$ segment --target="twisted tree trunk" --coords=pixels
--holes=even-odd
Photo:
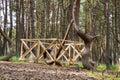
[[[10,52],[8,52],[8,54],[2,58],[1,57],[0,61],[9,61],[10,58],[15,55],[15,53],[13,47],[13,42],[2,30],[0,25],[0,33],[9,43],[10,48]]]
[[[79,20],[79,14],[80,4],[80,0],[75,0],[74,3],[73,7],[73,11],[72,15],[73,13],[74,26],[77,33],[79,37],[83,40],[84,40],[85,47],[84,48],[82,52],[82,63],[84,68],[87,69],[95,69],[95,61],[94,63],[91,59],[90,52],[90,47],[91,43],[95,37],[92,36],[84,33],[79,27],[80,27]]]

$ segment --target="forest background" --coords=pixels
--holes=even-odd
[[[14,54],[19,57],[20,49],[20,39],[25,38],[23,39],[27,39],[38,38],[36,39],[45,38],[56,38],[63,39],[64,36],[67,28],[67,26],[70,22],[72,18],[72,11],[74,0],[0,0],[0,51],[0,56],[5,56],[9,54],[7,53],[11,53]],[[91,55],[93,60],[98,63],[104,63],[108,65],[117,64],[118,64],[118,61],[120,53],[120,5],[120,1],[118,0],[81,0],[80,5],[80,11],[79,16],[81,28],[87,34],[94,35],[98,35],[98,36],[93,42],[91,48]],[[69,40],[78,41],[82,43],[83,41],[79,38],[78,37],[74,28],[75,27],[71,27],[70,31],[67,38]],[[11,47],[15,49],[12,53],[11,51]],[[13,47],[12,43],[13,44],[15,45]]]

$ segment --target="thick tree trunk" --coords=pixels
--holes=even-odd
[[[73,14],[74,26],[76,31],[78,35],[78,36],[82,38],[83,41],[84,39],[85,46],[82,52],[82,63],[84,68],[87,69],[95,69],[95,63],[91,60],[90,51],[90,45],[92,41],[94,38],[93,36],[86,34],[78,27],[80,27],[79,20],[79,14],[80,4],[80,0],[76,0],[74,1],[73,10]]]

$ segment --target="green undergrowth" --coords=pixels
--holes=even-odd
[[[14,56],[9,60],[12,62],[27,62],[24,60],[19,60],[19,58],[15,56]]]
[[[118,71],[119,69],[119,65],[112,65],[110,68],[110,70],[113,70]]]
[[[87,73],[89,76],[92,76],[97,78],[101,80],[120,80],[120,75],[118,71],[119,70],[119,66],[118,65],[113,65],[110,67],[110,69],[107,73],[106,66],[105,64],[99,64],[96,69],[98,70],[98,72],[97,71],[87,71]],[[114,72],[112,74],[110,72]],[[111,71],[109,72],[109,71]]]
[[[78,64],[77,67],[82,68],[83,68],[82,62],[81,64]]]
[[[97,69],[97,71],[91,71],[91,70],[88,70],[86,72],[87,75],[91,76],[91,77],[94,77],[101,80],[120,80],[120,73],[118,71],[119,70],[119,66],[118,65],[113,65],[110,67],[110,70],[107,72],[107,70],[106,70],[106,65],[105,64],[99,64],[96,69]],[[82,63],[79,63],[79,64],[75,64],[76,67],[83,68],[83,66]],[[64,64],[65,67],[70,66],[68,63],[66,63]],[[111,73],[112,71],[113,73]],[[110,72],[109,72],[110,71]]]
[[[104,64],[99,64],[96,69],[100,71],[106,70],[106,65]]]
[[[120,75],[114,74],[110,74],[106,72],[105,73],[103,72],[99,72],[87,71],[86,73],[90,76],[94,77],[101,80],[120,80]]]
[[[96,68],[97,71],[102,71],[106,70],[106,65],[104,64],[99,64]],[[117,65],[112,65],[110,68],[111,71],[118,71],[119,70],[119,66]],[[79,68],[83,68],[83,67],[82,63],[78,63],[80,64],[73,64],[75,66]],[[70,66],[72,64],[67,63],[62,64],[66,67]]]
[[[99,64],[96,68],[96,70],[101,71],[107,70],[106,69],[106,65],[104,64]],[[112,65],[110,68],[111,71],[118,71],[119,69],[119,65]],[[81,62],[80,64],[76,64],[77,67],[82,68],[83,68],[83,66]]]
[[[1,59],[5,56],[0,56],[0,60]]]
[[[63,66],[67,67],[72,65],[78,67],[79,68],[83,68],[83,66],[81,62],[79,63],[72,64],[68,63],[63,63]]]
[[[71,64],[67,63],[62,64],[66,67],[67,67]]]
[[[104,64],[99,64],[96,69],[100,71],[106,70],[106,65]],[[117,65],[112,65],[110,68],[110,70],[114,71],[118,71],[119,70],[119,66]]]
[[[45,61],[39,61],[41,62],[37,62],[40,64],[46,64]]]

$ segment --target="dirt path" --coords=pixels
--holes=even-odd
[[[61,68],[56,66],[52,66],[40,64],[28,63],[19,63],[13,62],[15,63],[11,62],[0,62],[0,80],[99,80],[93,77],[91,77],[87,75],[85,70],[81,70],[77,68],[73,67],[69,67]]]

